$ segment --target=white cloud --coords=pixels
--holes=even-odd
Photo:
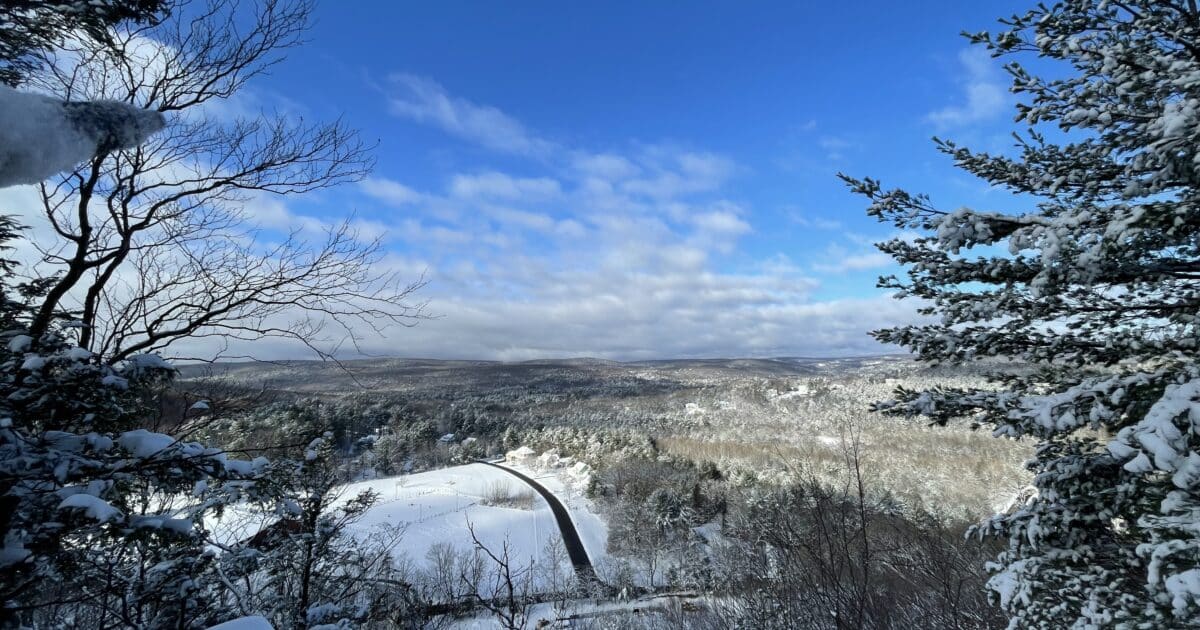
[[[746,213],[740,206],[727,202],[718,202],[704,209],[687,206],[673,209],[672,213],[690,223],[695,228],[688,240],[689,244],[724,254],[733,253],[739,237],[752,232],[752,226],[740,216]]]
[[[965,71],[963,102],[928,113],[927,120],[940,128],[958,127],[990,119],[999,114],[1008,107],[1010,100],[1008,87],[987,50],[981,47],[973,46],[962,51],[959,55],[959,60]]]
[[[418,203],[424,200],[425,196],[411,188],[399,182],[384,178],[371,177],[364,180],[359,184],[364,193],[374,198],[394,206],[404,206]]]
[[[845,152],[859,148],[857,144],[845,138],[837,136],[824,136],[818,139],[818,146],[824,150],[826,159],[832,161],[839,161],[845,158]]]
[[[854,144],[843,138],[835,136],[823,136],[818,141],[818,145],[828,150],[834,151],[846,149],[854,146]]]
[[[450,184],[450,193],[456,197],[468,199],[490,198],[507,200],[542,201],[560,196],[561,190],[559,182],[549,177],[525,178],[514,177],[498,172],[493,171],[471,175],[460,174],[453,177]]]
[[[752,232],[753,211],[724,197],[723,189],[740,168],[723,155],[670,145],[635,145],[628,151],[589,151],[546,141],[500,110],[452,96],[434,82],[403,75],[397,81],[402,97],[392,96],[393,112],[495,150],[551,160],[531,160],[532,171],[519,176],[493,169],[453,174],[441,193],[401,188],[403,200],[422,199],[456,209],[443,227],[420,216],[404,222],[406,238],[429,265],[431,310],[441,316],[380,345],[377,351],[417,356],[505,359],[588,356],[628,359],[677,356],[754,356],[860,354],[883,350],[865,332],[898,320],[913,320],[915,308],[880,297],[846,301],[813,301],[812,293],[820,284],[784,255],[771,256],[738,272],[722,270],[724,257],[733,253],[739,239]],[[836,272],[868,267],[879,261],[840,250]],[[803,225],[826,230],[841,228],[834,220],[799,218]],[[820,142],[827,151],[848,147],[844,140],[827,136]]]
[[[883,253],[867,253],[848,255],[830,263],[818,263],[814,265],[814,269],[824,272],[834,272],[861,271],[886,267],[894,262],[891,257]]]
[[[742,284],[731,278],[658,277],[644,279],[630,278],[626,291],[600,292],[587,283],[576,283],[578,296],[545,297],[535,300],[435,300],[433,307],[442,317],[401,333],[392,343],[375,345],[373,351],[393,355],[400,346],[406,356],[516,360],[588,356],[624,360],[670,357],[819,356],[856,355],[897,351],[877,343],[864,333],[868,330],[918,321],[913,305],[884,296],[852,300],[818,301],[782,301],[772,297],[769,288]]]
[[[407,218],[395,225],[395,232],[402,238],[412,243],[432,244],[438,246],[456,246],[470,244],[476,239],[470,232],[450,228],[445,226],[427,224],[419,219]]]
[[[731,161],[725,157],[710,153],[682,152],[676,158],[683,173],[694,178],[711,180],[718,184],[728,178],[734,169]]]
[[[551,143],[500,110],[454,96],[432,81],[400,74],[390,99],[394,112],[491,149],[533,158],[518,173],[491,167],[448,174],[441,188],[378,176],[361,184],[359,193],[398,209],[389,218],[365,223],[373,230],[385,230],[404,244],[381,266],[415,276],[423,271],[430,283],[421,293],[436,318],[411,329],[395,329],[364,347],[372,354],[491,359],[591,356],[621,359],[664,357],[823,355],[863,354],[885,350],[865,334],[873,328],[915,319],[915,307],[880,296],[846,301],[813,300],[820,283],[808,275],[815,266],[779,255],[759,257],[736,247],[753,229],[755,209],[728,198],[726,186],[739,172],[739,166],[724,156],[688,147],[632,144],[624,150],[593,151]],[[280,225],[295,219],[285,206],[265,207],[259,213]],[[840,250],[837,269],[853,269],[872,262]],[[814,218],[810,224],[825,230],[840,226]],[[278,356],[302,356],[273,346],[268,351]]]
[[[529,133],[520,122],[493,107],[475,104],[466,99],[449,95],[441,85],[429,79],[408,74],[394,74],[389,79],[389,107],[392,114],[419,122],[436,125],[448,133],[497,151],[525,155],[543,155],[553,149],[553,144]]]
[[[636,176],[640,170],[635,164],[625,157],[609,153],[600,153],[594,154],[579,152],[573,157],[573,165],[576,170],[588,177],[595,177],[602,180],[617,180],[626,179]]]
[[[813,264],[813,269],[819,272],[835,274],[881,268],[894,264],[894,260],[884,252],[868,250],[849,251],[845,247],[835,244],[830,244],[824,251],[824,260]],[[846,235],[860,245],[870,245],[872,240],[860,241],[855,239],[855,235]]]
[[[802,268],[793,261],[791,257],[781,252],[759,262],[759,266],[763,272],[778,276],[801,275],[803,272]]]
[[[650,167],[646,176],[623,179],[618,188],[627,193],[649,197],[658,200],[665,200],[699,193],[715,191],[725,184],[735,171],[735,164],[725,157],[710,153],[700,153],[684,151],[675,151],[667,147],[649,147],[642,156],[642,161]]]
[[[813,217],[807,216],[798,212],[791,212],[788,216],[794,222],[802,227],[820,230],[838,230],[842,228],[842,223],[838,221],[820,217]]]
[[[556,232],[561,236],[570,239],[575,239],[584,237],[587,232],[583,225],[577,221],[572,219],[567,219],[557,222],[555,228]]]
[[[665,270],[672,271],[699,272],[703,269],[709,258],[708,252],[704,248],[682,243],[662,245],[651,257],[649,261],[652,265],[657,257],[657,263]]]
[[[495,207],[488,210],[489,215],[502,224],[547,233],[554,232],[556,223],[553,217],[540,213],[502,207]]]
[[[736,215],[733,211],[723,211],[706,212],[693,216],[692,221],[699,229],[705,232],[720,235],[737,235],[751,232],[751,226]]]

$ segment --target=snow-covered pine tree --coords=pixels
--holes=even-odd
[[[1012,514],[996,516],[980,526],[980,531],[1007,537],[1008,547],[991,565],[991,586],[1015,627],[1181,627],[1200,623],[1200,163],[1200,13],[1195,2],[1162,0],[1066,0],[1003,20],[1002,32],[968,35],[998,58],[1031,53],[1067,64],[1068,77],[1051,80],[1036,77],[1014,61],[1006,66],[1019,99],[1017,122],[1027,126],[1012,156],[979,153],[944,140],[936,143],[958,166],[996,186],[1037,199],[1023,214],[937,209],[928,197],[884,188],[875,180],[842,178],[871,200],[869,213],[902,229],[922,231],[920,238],[884,242],[878,246],[907,267],[907,278],[883,277],[879,285],[922,300],[929,323],[876,331],[876,339],[908,347],[926,362],[955,364],[1009,358],[1028,368],[994,376],[993,388],[898,392],[895,400],[876,405],[889,414],[921,414],[938,423],[968,416],[1001,436],[1034,438],[1039,446],[1030,464],[1039,494]]]
[[[5,0],[0,7],[0,83],[15,85],[21,83],[27,74],[39,67],[39,61],[31,54],[38,50],[52,48],[60,44],[65,38],[83,36],[101,39],[107,38],[110,27],[129,21],[143,22],[155,20],[168,10],[167,0]]]
[[[72,38],[95,40],[97,55],[118,58],[125,54],[111,39],[110,29],[122,23],[152,21],[168,8],[164,0],[9,0],[0,4],[0,186],[36,183],[58,172],[67,170],[102,153],[135,147],[164,127],[164,116],[159,112],[116,101],[65,101],[42,94],[12,89],[43,65],[38,55]]]
[[[154,399],[157,383],[172,377],[174,369],[156,355],[141,355],[113,366],[71,343],[71,322],[59,322],[39,340],[26,334],[33,311],[29,303],[44,291],[44,282],[13,285],[7,273],[0,281],[0,627],[27,625],[35,627],[201,627],[229,614],[203,597],[197,576],[213,561],[205,546],[204,517],[245,496],[257,497],[256,481],[268,462],[235,460],[219,449],[140,428]],[[19,230],[10,218],[0,216],[0,253]],[[15,262],[0,258],[0,270],[15,270]]]

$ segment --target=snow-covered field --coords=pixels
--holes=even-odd
[[[379,496],[376,504],[351,526],[350,533],[365,539],[386,529],[397,528],[402,532],[392,552],[398,561],[422,572],[434,568],[430,550],[443,543],[462,553],[473,549],[470,527],[480,542],[498,555],[506,544],[514,568],[532,566],[534,590],[549,589],[551,576],[574,575],[548,503],[527,484],[503,470],[483,464],[469,464],[421,473],[356,482],[344,487],[335,506],[371,489]],[[587,478],[576,469],[539,466],[536,459],[509,466],[539,481],[567,507],[590,558],[601,567],[606,558],[607,527],[583,492]],[[222,541],[245,540],[274,519],[270,516],[254,516],[242,510],[231,510],[225,518],[208,524]]]
[[[525,483],[502,470],[482,464],[471,464],[415,474],[364,481],[347,485],[340,500],[347,500],[365,490],[378,493],[378,502],[353,527],[352,532],[365,537],[383,527],[399,527],[403,532],[393,552],[399,561],[407,561],[416,569],[428,571],[433,568],[429,550],[441,542],[461,551],[469,551],[474,547],[468,527],[473,527],[478,540],[498,555],[507,543],[511,560],[521,568],[532,564],[534,589],[548,589],[551,575],[570,576],[573,570],[563,548],[560,533],[548,504]],[[590,558],[599,563],[604,562],[607,528],[582,491],[584,481],[562,468],[542,469],[528,465],[514,465],[514,469],[535,478],[564,503],[570,513]],[[516,498],[512,501],[494,502],[498,493]]]
[[[608,529],[592,501],[586,496],[585,491],[590,479],[590,471],[587,466],[549,452],[535,457],[530,449],[523,448],[509,453],[503,465],[531,477],[548,490],[564,505],[570,514],[574,525],[591,561],[599,568],[606,562]]]
[[[504,545],[508,544],[510,557],[520,565],[534,564],[535,573],[548,569],[547,544],[562,545],[559,533],[549,506],[525,484],[502,470],[481,464],[470,464],[422,473],[365,481],[347,485],[343,498],[350,498],[367,489],[378,492],[379,500],[354,527],[356,533],[365,534],[381,526],[400,526],[403,534],[394,552],[397,557],[405,556],[415,567],[429,569],[428,551],[436,544],[445,543],[461,550],[470,550],[473,546],[468,527],[472,527],[481,543],[498,554]],[[510,495],[530,495],[527,505],[487,505],[489,495],[498,488],[506,489]],[[571,566],[567,561],[561,569],[569,574]]]
[[[527,619],[524,627],[534,628],[551,627],[558,628],[569,627],[592,620],[612,619],[616,620],[656,622],[661,628],[668,614],[674,622],[686,618],[685,611],[699,609],[711,604],[713,599],[686,594],[678,595],[668,594],[664,595],[651,595],[629,600],[597,601],[593,599],[568,600],[563,602],[547,602],[530,605],[526,611]],[[448,628],[452,630],[503,630],[505,626],[495,617],[484,612],[471,617],[448,620]],[[617,625],[617,627],[632,627],[629,625]],[[600,620],[599,627],[606,627]]]

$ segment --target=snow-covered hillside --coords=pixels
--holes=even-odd
[[[474,546],[469,528],[473,528],[477,540],[498,555],[507,543],[510,560],[520,567],[532,566],[534,590],[551,590],[554,580],[573,575],[573,568],[564,549],[560,532],[548,504],[527,484],[500,468],[476,463],[415,474],[369,480],[345,485],[335,506],[369,490],[377,494],[379,500],[349,531],[365,541],[386,530],[398,529],[401,533],[392,551],[396,560],[422,573],[436,572],[437,550],[448,547],[458,553],[470,553]],[[542,469],[533,462],[529,465],[516,464],[512,468],[537,479],[567,507],[590,559],[598,565],[604,564],[607,527],[583,492],[586,481],[565,468]],[[233,510],[223,519],[208,524],[220,540],[245,540],[273,520],[273,516],[249,514],[246,510]]]
[[[511,559],[522,565],[533,562],[535,575],[547,574],[554,568],[550,563],[556,563],[561,574],[570,574],[572,569],[564,554],[547,552],[547,545],[562,546],[557,526],[547,503],[522,482],[502,470],[481,464],[471,464],[422,473],[365,481],[348,485],[342,497],[349,498],[370,489],[379,495],[379,502],[353,527],[356,534],[367,534],[380,527],[399,526],[404,530],[395,552],[396,557],[406,558],[417,567],[427,570],[433,569],[429,550],[439,543],[444,543],[467,552],[474,547],[468,527],[473,527],[479,542],[497,553],[507,542]]]

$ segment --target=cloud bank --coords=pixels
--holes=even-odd
[[[381,173],[359,186],[362,195],[393,210],[391,245],[399,269],[426,269],[431,282],[425,293],[437,318],[368,345],[370,352],[389,355],[512,360],[588,356],[615,359],[640,359],[664,357],[821,356],[865,354],[889,351],[866,335],[870,329],[916,320],[914,306],[877,293],[854,299],[816,300],[822,276],[885,266],[886,256],[832,248],[822,254],[826,262],[804,268],[779,253],[757,259],[743,247],[744,238],[755,233],[754,210],[727,192],[742,167],[723,155],[684,146],[639,144],[594,150],[548,139],[501,110],[454,95],[431,79],[402,74],[391,76],[388,102],[391,113],[402,121],[432,126],[457,139],[502,155],[528,158],[520,174],[505,172],[485,160],[478,170],[448,173],[440,185],[424,188],[396,173]],[[818,227],[833,230],[838,225],[825,221]]]
[[[477,150],[467,152],[475,163],[420,181],[383,170],[358,184],[299,204],[289,198],[259,197],[246,208],[267,234],[296,229],[317,238],[350,207],[364,209],[352,221],[363,238],[381,240],[389,255],[380,263],[407,277],[429,279],[421,295],[434,318],[413,327],[388,329],[383,337],[366,336],[360,348],[370,355],[513,360],[591,356],[612,359],[858,355],[892,351],[868,337],[868,330],[916,320],[915,307],[866,288],[855,298],[817,299],[825,282],[847,283],[846,273],[884,266],[878,254],[834,247],[818,252],[759,252],[745,245],[757,233],[754,208],[730,192],[743,168],[726,156],[687,145],[631,143],[598,149],[571,145],[544,137],[500,109],[451,94],[432,79],[400,74],[388,80],[387,106],[399,124],[428,125]],[[304,349],[266,341],[248,348],[246,354],[262,358],[310,358]],[[795,224],[835,235],[838,222],[798,217]],[[180,350],[181,355],[204,356],[203,342]],[[821,259],[819,264],[797,264],[789,255]]]

